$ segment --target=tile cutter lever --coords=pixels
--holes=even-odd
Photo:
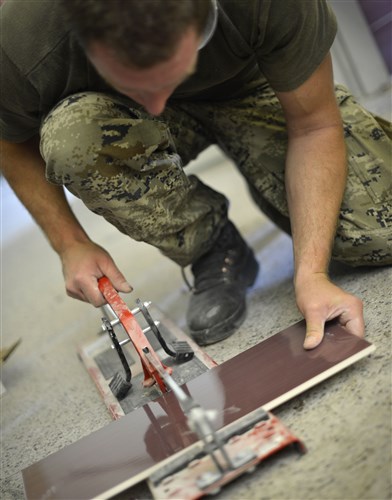
[[[140,358],[144,374],[144,379],[143,386],[148,387],[156,383],[164,394],[168,389],[161,373],[172,374],[172,368],[165,366],[155,352],[145,334],[146,330],[142,330],[133,313],[142,312],[149,326],[147,330],[152,330],[166,352],[177,360],[181,362],[189,360],[193,357],[193,353],[186,341],[176,342],[175,348],[170,349],[161,335],[157,326],[150,316],[146,306],[139,300],[137,300],[138,309],[135,311],[130,311],[126,304],[121,298],[107,277],[101,277],[98,282],[99,289],[124,329],[135,348]],[[126,361],[121,349],[122,344],[128,342],[128,338],[125,342],[118,342],[114,333],[111,322],[103,318],[103,326],[108,332],[119,355],[127,376],[127,389],[130,389],[130,369],[124,366]],[[148,358],[145,353],[146,348],[149,354]],[[156,369],[160,366],[161,372]],[[122,389],[120,392],[125,393]],[[114,323],[118,323],[116,319]]]

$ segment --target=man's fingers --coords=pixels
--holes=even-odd
[[[117,291],[125,293],[129,293],[133,291],[133,287],[123,278],[122,280],[112,281],[112,283],[114,287]]]
[[[313,349],[318,346],[321,342],[323,338],[324,332],[324,322],[318,319],[314,319],[306,318],[306,335],[303,347],[308,350]]]
[[[303,345],[305,349],[313,349],[319,345],[323,339],[324,333],[325,322],[338,317],[340,323],[351,333],[360,337],[364,336],[363,304],[359,298],[344,291],[323,277],[316,276],[307,280],[306,282],[296,286],[296,296],[298,306],[306,321],[306,337]]]
[[[78,287],[71,290],[67,290],[68,295],[74,298],[84,301],[88,302],[96,307],[100,307],[106,304],[106,300],[99,289],[98,282],[98,278],[93,276],[87,281],[82,282],[84,283],[79,283]],[[121,278],[116,281],[110,280],[117,291],[127,293],[131,292],[133,290],[131,286],[127,282],[123,276],[121,280]]]
[[[129,284],[125,277],[113,263],[108,269],[106,269],[105,275],[111,282],[113,286],[118,292],[129,293],[133,291],[133,287]]]
[[[308,350],[313,349],[321,343],[324,335],[324,321],[314,317],[310,318],[305,316],[306,322],[306,335],[303,347]],[[355,310],[356,315],[351,311],[346,311],[339,315],[339,321],[350,333],[360,337],[364,336],[365,327],[361,306],[359,311]],[[332,317],[326,319],[333,319],[333,315]]]
[[[361,310],[361,314],[356,315],[353,317],[346,318],[347,314],[344,313],[340,316],[339,321],[350,333],[360,337],[364,337],[365,333],[365,327],[363,315]]]
[[[94,283],[89,283],[88,290],[87,287],[84,291],[84,294],[89,302],[96,307],[100,307],[106,304],[106,300],[101,292],[99,288],[98,282],[99,278],[93,278]],[[106,276],[118,292],[129,293],[133,291],[133,289],[130,284],[126,281],[124,276],[118,271],[115,275],[114,279],[107,275]]]
[[[93,276],[86,280],[80,280],[71,284],[66,287],[68,297],[69,296],[76,299],[87,302],[91,304],[96,307],[102,307],[106,302],[98,287],[98,283],[97,279]]]
[[[98,307],[102,307],[105,303],[106,305],[106,300],[100,291],[98,286],[98,282],[96,278],[94,278],[94,285],[92,282],[85,290],[84,294],[86,297],[88,302],[92,304],[93,306]]]

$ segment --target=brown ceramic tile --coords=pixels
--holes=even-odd
[[[117,421],[36,463],[23,471],[23,476],[27,498],[34,499],[107,498],[148,477],[161,461],[179,452],[196,441],[194,434],[188,429],[185,419],[172,393],[167,393],[156,401],[136,410]],[[313,351],[305,351],[302,347],[305,323],[301,322],[288,328],[204,374],[186,385],[185,389],[204,407],[218,409],[216,428],[222,428],[260,407],[271,409],[353,363],[374,349],[368,342],[348,334],[343,328],[335,324],[328,325],[323,343]]]

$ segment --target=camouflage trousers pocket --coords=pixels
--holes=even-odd
[[[368,195],[375,204],[380,204],[392,201],[392,192],[391,187],[392,173],[391,156],[386,143],[382,149],[379,144],[374,148],[370,139],[366,144],[358,142],[358,137],[350,137],[345,139],[348,147],[349,175],[352,180],[354,174],[357,183],[359,182]],[[385,150],[383,155],[381,149]],[[374,149],[379,149],[378,153]]]
[[[374,116],[359,105],[346,89],[342,86],[337,86],[336,94],[343,121],[346,146],[347,150],[349,173],[349,182],[353,186],[357,186],[354,191],[366,192],[373,203],[380,204],[392,199],[391,185],[392,173],[392,144],[390,139],[383,128]]]

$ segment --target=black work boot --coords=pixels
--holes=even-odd
[[[224,227],[212,249],[197,260],[192,266],[192,271],[194,275],[194,291],[191,297],[187,313],[187,322],[191,336],[200,345],[211,344],[223,340],[232,334],[245,319],[246,307],[246,289],[254,283],[259,267],[252,251],[247,245],[233,224],[229,221]]]

